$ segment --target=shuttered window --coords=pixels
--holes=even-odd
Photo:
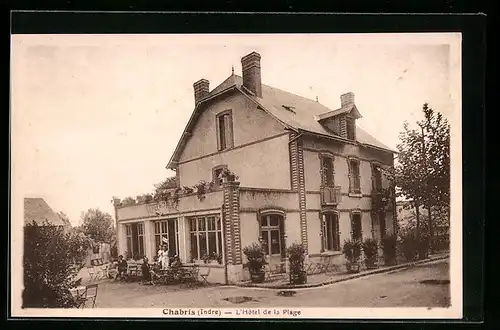
[[[326,186],[329,187],[334,186],[334,166],[333,157],[331,156],[326,155],[322,155],[320,156],[321,162],[321,178],[322,186]]]
[[[323,215],[322,234],[322,239],[323,250],[330,251],[340,251],[340,235],[339,230],[338,215],[335,213],[327,213]]]
[[[362,239],[362,228],[361,217],[361,213],[356,212],[351,214],[351,231],[352,239],[361,241]]]
[[[350,158],[348,159],[349,179],[349,192],[358,194],[361,193],[360,184],[360,163],[358,159]]]
[[[233,135],[232,110],[227,110],[220,113],[216,116],[216,122],[217,140],[218,150],[220,151],[234,147]]]

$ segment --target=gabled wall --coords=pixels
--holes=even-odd
[[[201,180],[212,181],[212,168],[218,165],[228,165],[229,169],[238,176],[242,187],[256,187],[290,189],[290,173],[288,143],[288,135],[283,126],[262,110],[258,109],[256,104],[238,92],[233,93],[213,101],[204,108],[179,159],[180,181],[180,186],[193,186]],[[230,109],[232,110],[234,145],[232,149],[219,152],[217,148],[216,115],[221,112]]]

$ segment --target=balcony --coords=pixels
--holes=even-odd
[[[333,187],[321,187],[320,189],[321,201],[321,205],[336,205],[340,202],[341,194],[341,188],[340,186],[337,186]]]

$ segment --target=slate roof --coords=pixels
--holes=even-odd
[[[319,102],[266,85],[262,83],[262,98],[257,97],[248,93],[248,95],[261,105],[280,121],[294,128],[324,135],[338,137],[338,136],[323,127],[317,120],[326,114],[329,116],[336,115],[350,111],[356,106],[346,107],[334,110],[330,109]],[[359,143],[368,145],[394,152],[393,150],[376,139],[362,129],[356,126],[356,138]],[[242,88],[242,77],[233,74],[209,93],[208,97],[212,96],[221,92],[234,86]],[[283,105],[292,107],[293,112],[284,108]]]
[[[38,225],[42,225],[45,219],[47,219],[49,223],[59,226],[64,226],[64,222],[60,218],[52,209],[46,202],[43,198],[24,198],[24,224],[26,225],[34,220]]]
[[[324,127],[318,120],[354,110],[357,116],[359,113],[355,106],[342,108],[333,110],[316,101],[263,84],[262,85],[262,98],[256,96],[242,86],[243,80],[241,76],[233,74],[225,80],[211,91],[196,107],[192,116],[184,132],[189,132],[191,125],[194,125],[196,114],[198,107],[203,101],[229,90],[236,88],[265,109],[268,113],[285,126],[298,130],[330,137],[340,138],[340,137]],[[356,139],[358,143],[395,153],[395,151],[382,143],[356,125]],[[184,145],[185,134],[184,133],[167,167],[168,169],[179,155]]]

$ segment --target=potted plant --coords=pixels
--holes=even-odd
[[[243,249],[243,252],[246,257],[247,261],[246,266],[248,267],[251,279],[252,282],[257,283],[262,283],[265,278],[265,273],[263,270],[264,265],[267,263],[265,258],[265,254],[261,244],[257,243],[253,243]]]
[[[406,233],[402,235],[401,236],[401,249],[406,261],[410,262],[414,261],[415,258],[417,254],[417,241],[413,233]]]
[[[374,269],[378,267],[377,265],[378,247],[378,241],[372,238],[368,238],[363,241],[362,248],[365,258],[365,264],[367,269]]]
[[[227,168],[224,168],[222,171],[221,176],[225,182],[233,182],[238,179],[238,176],[237,176],[231,171]]]
[[[389,265],[388,266],[396,264],[397,260],[396,261],[397,251],[397,236],[392,234],[390,235],[385,236],[382,240],[382,248],[384,257],[385,265]]]
[[[430,245],[430,240],[427,234],[421,234],[419,239],[417,243],[418,247],[417,246],[419,259],[423,260],[428,258]]]
[[[307,273],[304,268],[305,255],[305,251],[304,247],[300,244],[295,243],[287,248],[287,253],[289,262],[290,276],[290,284],[303,284],[307,282]]]
[[[343,247],[343,253],[347,261],[346,264],[347,271],[350,273],[356,273],[360,271],[360,266],[359,262],[361,255],[362,243],[358,240],[345,240]]]
[[[206,182],[202,180],[195,186],[198,199],[201,201],[206,197],[205,195],[207,191],[207,182]]]
[[[203,262],[204,264],[208,264],[210,260],[210,256],[208,254],[204,254],[202,257]]]

